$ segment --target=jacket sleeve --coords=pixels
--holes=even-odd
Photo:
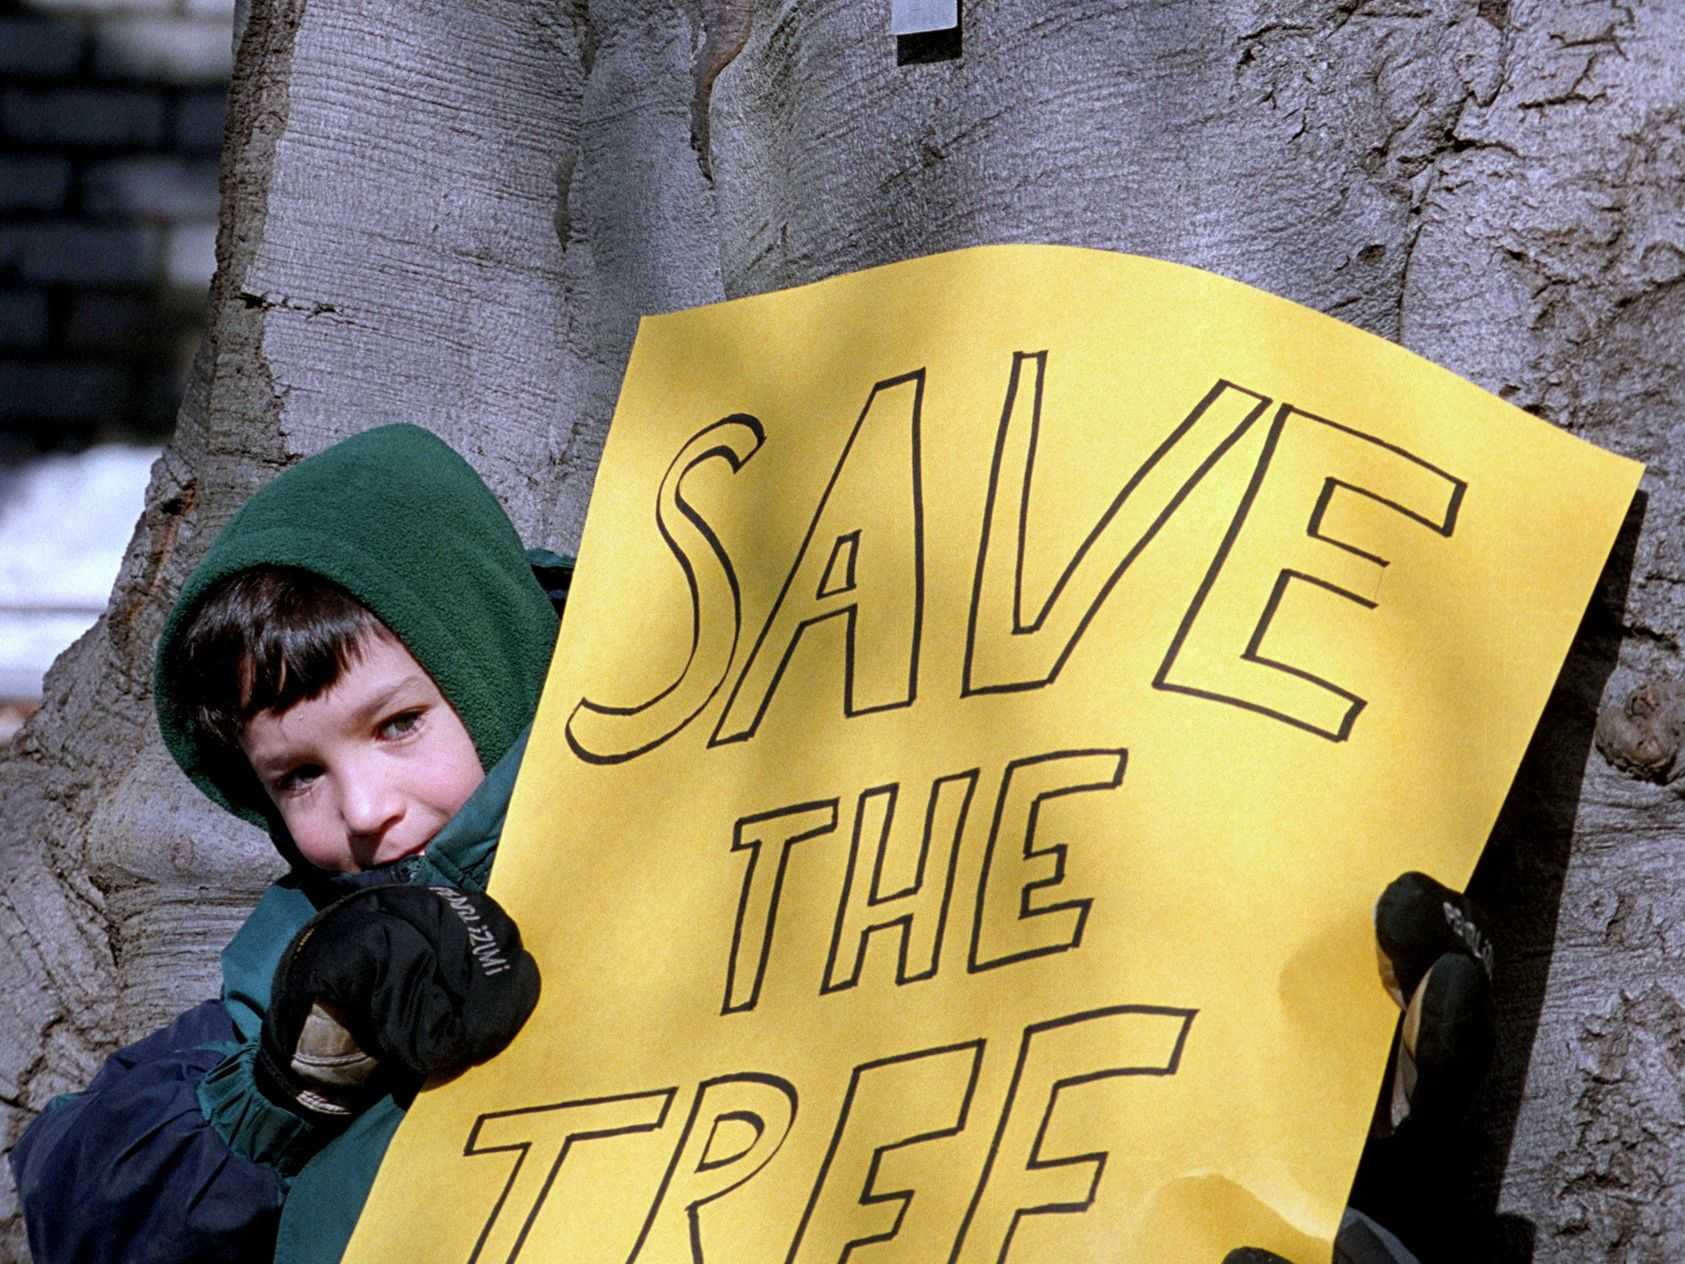
[[[234,1027],[222,1003],[210,1000],[187,1012],[167,1027],[111,1056],[85,1091],[56,1098],[22,1135],[10,1156],[34,1260],[111,1263],[142,1260],[249,1261],[270,1255],[285,1181],[277,1170],[235,1153],[205,1117],[197,1094],[202,1078],[225,1061],[233,1045]]]
[[[252,1059],[267,993],[267,971],[311,906],[295,893],[273,887],[224,954],[224,997],[198,1005],[166,1027],[110,1056],[85,1090],[56,1098],[19,1138],[10,1158],[35,1260],[122,1264],[140,1261],[250,1261],[271,1258],[279,1212],[291,1178],[329,1137],[323,1130],[264,1098],[252,1077]]]

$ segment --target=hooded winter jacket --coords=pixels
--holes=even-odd
[[[253,1077],[253,1062],[276,962],[299,928],[321,907],[369,882],[404,881],[483,889],[489,877],[508,801],[552,650],[570,562],[553,554],[528,556],[498,501],[462,458],[425,430],[399,424],[364,432],[294,466],[256,493],[221,533],[184,588],[159,640],[154,697],[165,745],[189,777],[220,806],[267,829],[293,872],[271,886],[223,954],[223,993],[109,1059],[86,1090],[52,1102],[18,1142],[11,1158],[35,1258],[41,1261],[338,1261],[403,1108],[384,1097],[342,1129],[307,1120],[263,1096]],[[179,645],[197,602],[219,581],[263,564],[304,568],[342,587],[381,619],[431,675],[473,739],[487,778],[421,853],[365,874],[328,875],[305,864],[276,813],[218,778],[215,754],[182,711],[176,671]]]

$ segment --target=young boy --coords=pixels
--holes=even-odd
[[[537,970],[511,921],[485,893],[508,800],[555,640],[558,616],[501,506],[465,461],[425,430],[393,425],[358,435],[293,467],[258,492],[224,529],[182,591],[158,644],[154,699],[166,745],[191,780],[224,809],[266,828],[292,871],[271,886],[223,955],[223,994],[110,1058],[85,1091],[56,1099],[22,1136],[11,1157],[36,1261],[338,1261],[388,1142],[421,1079],[485,1059],[510,1041],[538,999]],[[544,576],[563,591],[570,564],[550,554]]]

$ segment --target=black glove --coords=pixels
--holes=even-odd
[[[255,1065],[256,1079],[265,1095],[317,1119],[346,1118],[383,1092],[415,1088],[427,1075],[458,1070],[494,1055],[509,1043],[534,1008],[540,991],[537,965],[523,948],[517,926],[490,896],[446,887],[391,884],[364,889],[323,909],[299,931],[277,965]]]
[[[1387,1108],[1376,1124],[1382,1135],[1402,1126],[1407,1118],[1445,1123],[1457,1117],[1471,1101],[1493,1051],[1496,1033],[1491,1000],[1492,948],[1480,926],[1481,916],[1467,898],[1420,873],[1408,872],[1393,881],[1381,895],[1374,913],[1382,982],[1405,1012],[1393,1053],[1392,1090]]]
[[[1348,1208],[1343,1218],[1334,1243],[1332,1264],[1420,1264],[1416,1256],[1395,1236],[1361,1212]],[[1262,1248],[1242,1247],[1229,1251],[1221,1264],[1292,1264],[1286,1258]]]

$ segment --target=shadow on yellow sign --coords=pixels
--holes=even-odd
[[[520,922],[545,974],[537,1016],[496,1062],[421,1096],[389,1157],[348,1259],[773,1264],[843,1261],[1211,1261],[1241,1243],[1323,1262],[1365,1134],[1396,1012],[1376,979],[1369,908],[1386,881],[1408,867],[1463,885],[1495,817],[1641,472],[1381,340],[1256,290],[1187,268],[1095,250],[1019,246],[972,249],[642,322],[592,501],[576,583],[492,888]]]

